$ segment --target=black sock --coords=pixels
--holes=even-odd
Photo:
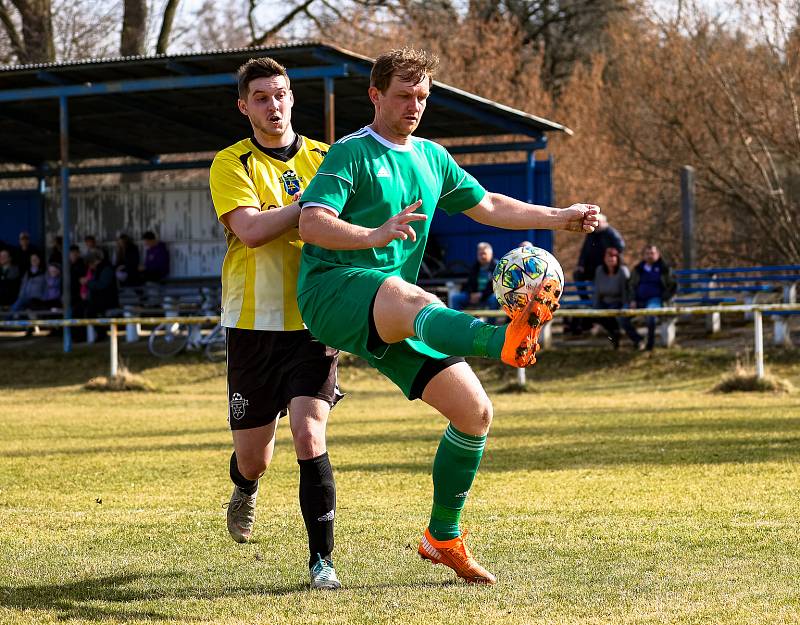
[[[306,460],[297,460],[300,467],[299,498],[301,510],[308,534],[310,555],[309,566],[317,562],[318,556],[331,561],[331,556],[334,546],[334,522],[336,503],[335,483],[332,470],[327,451],[318,457]]]
[[[256,492],[258,485],[258,480],[249,480],[242,475],[239,470],[235,451],[231,454],[230,465],[230,477],[234,484],[243,492],[248,495],[252,495]]]

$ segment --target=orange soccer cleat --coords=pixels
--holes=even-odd
[[[552,319],[554,313],[559,307],[558,301],[561,295],[561,288],[557,280],[550,278],[545,278],[541,283],[524,308],[515,312],[509,312],[512,318],[508,326],[501,354],[501,360],[505,363],[517,368],[521,368],[533,365],[536,361],[535,352],[539,349],[538,338],[544,324]]]
[[[418,553],[422,558],[437,564],[442,564],[454,570],[458,576],[470,583],[493,585],[497,582],[495,576],[478,564],[465,544],[462,536],[440,542],[433,538],[428,529],[426,529],[418,549]]]

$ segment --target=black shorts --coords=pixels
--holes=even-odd
[[[324,345],[312,337],[308,330],[288,331],[269,331],[226,328],[228,400],[228,420],[232,430],[253,428],[266,425],[285,414],[292,398],[304,396],[322,399],[332,407],[342,396],[338,388],[337,370],[338,351]]]

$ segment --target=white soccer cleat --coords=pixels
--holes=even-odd
[[[234,541],[238,543],[248,543],[252,533],[255,517],[256,502],[258,490],[251,495],[244,494],[238,486],[235,485],[230,501],[227,505],[227,527],[230,534]]]
[[[318,560],[310,569],[310,588],[318,590],[336,590],[341,588],[341,584],[337,576],[332,563],[318,555]]]

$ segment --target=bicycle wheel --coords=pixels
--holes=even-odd
[[[175,355],[185,348],[188,341],[189,328],[187,324],[173,322],[168,323],[163,323],[155,327],[150,336],[148,342],[148,346],[151,353],[155,356],[161,358],[168,358]]]
[[[226,359],[226,349],[225,330],[221,325],[217,325],[204,340],[206,343],[205,353],[207,358],[212,362],[220,362]]]

